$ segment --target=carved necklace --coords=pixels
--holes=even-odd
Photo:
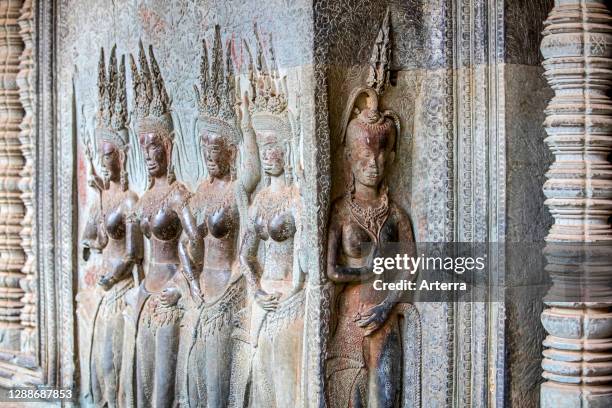
[[[101,209],[101,213],[102,219],[105,219],[108,214],[113,212],[120,207],[124,200],[127,192],[122,191],[118,194],[113,194],[108,190],[103,190],[100,198],[102,203]]]
[[[200,217],[203,219],[221,208],[228,208],[233,203],[234,197],[234,182],[228,182],[221,192],[217,189],[213,189],[211,185],[207,186],[201,190],[198,191],[193,197],[190,205],[194,214],[200,223],[202,221]]]
[[[286,212],[292,200],[292,186],[285,186],[280,192],[274,192],[271,188],[267,188],[258,193],[254,205],[256,208],[256,213],[258,217],[260,217],[266,221],[279,214]]]
[[[377,205],[367,206],[363,206],[359,201],[355,201],[351,190],[347,191],[346,195],[349,208],[351,214],[358,224],[373,236],[376,242],[378,242],[380,232],[389,215],[389,203],[387,191],[387,186],[382,186]]]
[[[139,206],[141,213],[142,217],[150,218],[156,213],[160,210],[166,210],[168,206],[167,198],[173,193],[176,189],[179,183],[175,182],[168,186],[166,191],[159,192],[151,190],[147,191],[139,201]]]

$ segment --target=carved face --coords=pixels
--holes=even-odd
[[[102,160],[102,172],[104,177],[112,180],[116,180],[120,176],[121,167],[119,151],[114,143],[107,141],[103,141],[101,146]]]
[[[261,148],[260,147],[261,160],[264,172],[268,175],[276,177],[281,175],[284,173],[285,163],[285,149],[278,139],[274,132],[262,132],[258,134],[258,138],[263,141]]]
[[[284,171],[284,149],[278,145],[275,144],[271,145],[267,145],[263,146],[262,153],[262,161],[264,172],[268,175],[276,177],[282,175]]]
[[[378,124],[371,124],[365,123],[359,119],[353,119],[347,129],[347,157],[355,182],[368,187],[377,188],[384,179],[388,165],[394,160],[395,153],[393,148],[396,135],[394,124],[389,120],[384,120]]]
[[[144,133],[140,135],[140,142],[144,155],[145,161],[149,175],[153,177],[160,177],[166,174],[168,165],[168,154],[167,149],[169,148],[164,142],[162,138],[153,133]]]
[[[202,142],[204,159],[208,172],[211,177],[218,178],[224,177],[229,173],[231,165],[235,159],[235,155],[236,151],[234,146],[227,142],[226,138],[221,135],[213,133],[206,133],[202,135]]]

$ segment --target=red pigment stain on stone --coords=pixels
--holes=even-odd
[[[142,22],[143,29],[151,38],[155,38],[164,33],[166,28],[166,24],[159,14],[148,8],[141,4],[138,11],[139,17]]]
[[[81,204],[86,204],[87,196],[87,172],[84,155],[80,150],[77,153],[77,183],[78,199]]]

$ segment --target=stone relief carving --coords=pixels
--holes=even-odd
[[[253,107],[256,103],[252,92],[247,102],[242,102],[242,114],[234,114],[234,118],[224,118],[229,121],[233,131],[228,130],[227,136],[235,133],[237,137],[228,144],[223,132],[208,131],[208,122],[214,122],[201,117],[198,120],[199,133],[194,131],[196,137],[190,137],[189,122],[199,114],[194,111],[198,105],[196,102],[202,99],[206,86],[201,86],[199,96],[194,97],[190,91],[196,76],[197,64],[193,64],[200,47],[195,46],[200,32],[210,26],[210,21],[229,22],[231,37],[244,32],[244,24],[239,17],[253,12],[254,19],[263,18],[269,10],[280,10],[280,17],[271,18],[272,21],[263,28],[275,32],[283,29],[289,15],[290,21],[297,21],[288,35],[280,39],[279,59],[284,62],[291,61],[292,65],[310,61],[310,49],[302,54],[301,47],[303,26],[310,24],[308,19],[294,18],[303,14],[295,14],[304,10],[311,12],[312,5],[306,2],[297,6],[289,6],[280,0],[260,8],[257,2],[247,2],[249,5],[239,7],[229,2],[226,9],[220,7],[208,7],[209,3],[180,1],[169,7],[169,3],[155,0],[151,2],[134,2],[121,7],[109,7],[110,2],[102,2],[93,6],[71,2],[71,0],[63,0],[61,8],[64,15],[72,19],[62,24],[66,36],[61,35],[61,60],[72,54],[71,44],[90,42],[102,44],[110,38],[122,38],[120,47],[135,47],[135,41],[140,36],[154,43],[156,51],[159,50],[158,56],[166,74],[168,89],[172,94],[174,112],[171,113],[175,138],[171,145],[170,159],[165,160],[175,164],[175,172],[178,180],[193,188],[193,196],[184,190],[185,219],[189,219],[188,213],[191,213],[195,233],[190,239],[183,224],[176,238],[176,257],[170,263],[177,267],[169,286],[179,298],[177,302],[178,315],[182,315],[181,327],[171,342],[169,350],[177,350],[177,375],[180,377],[175,379],[179,383],[177,397],[192,403],[203,394],[209,401],[223,401],[228,391],[221,390],[215,394],[209,391],[215,381],[223,381],[224,375],[227,375],[227,367],[218,367],[218,377],[202,371],[215,368],[206,365],[206,361],[226,349],[207,346],[226,339],[229,333],[219,331],[209,343],[205,343],[210,338],[206,333],[213,327],[206,323],[209,316],[217,315],[213,306],[225,304],[226,296],[234,286],[233,281],[239,286],[244,284],[247,287],[241,291],[245,297],[246,308],[235,314],[236,310],[224,311],[223,322],[228,320],[240,320],[241,326],[233,334],[234,346],[240,337],[240,345],[248,348],[246,359],[240,359],[243,354],[235,354],[231,361],[234,366],[231,374],[237,374],[230,379],[230,388],[239,389],[235,383],[245,384],[240,375],[250,372],[249,358],[253,352],[257,358],[266,357],[259,342],[256,348],[251,348],[251,339],[255,330],[263,333],[264,325],[261,328],[254,327],[250,323],[252,317],[256,319],[253,311],[253,317],[251,311],[259,307],[256,299],[257,294],[249,292],[244,278],[237,273],[240,266],[237,257],[243,234],[247,231],[247,223],[258,227],[253,229],[257,234],[266,228],[269,230],[276,215],[265,213],[267,203],[272,206],[272,199],[262,194],[265,192],[265,184],[254,199],[258,209],[251,205],[250,211],[246,211],[252,187],[241,179],[250,172],[243,170],[250,167],[245,165],[245,160],[250,159],[254,161],[259,158],[260,153],[263,157],[266,149],[266,131],[257,132],[259,152],[246,148],[249,137],[247,133],[251,123],[256,132],[256,111]],[[443,237],[452,234],[453,219],[452,203],[448,197],[453,198],[452,133],[452,115],[446,115],[452,105],[452,75],[450,71],[410,72],[408,78],[417,77],[417,84],[409,95],[417,95],[424,100],[413,103],[409,97],[401,96],[414,112],[414,106],[424,105],[413,115],[421,117],[418,126],[422,134],[423,158],[419,172],[434,171],[431,176],[439,185],[432,182],[423,183],[428,193],[439,188],[443,196],[432,204],[423,202],[422,211],[432,216],[423,222],[424,228],[429,228],[424,235],[431,235],[431,239],[445,239]],[[302,267],[324,275],[326,271],[323,265],[319,267],[320,257],[325,264],[325,259],[322,256],[327,251],[325,245],[327,211],[329,206],[330,181],[329,140],[325,128],[328,126],[328,115],[334,115],[331,106],[328,111],[324,100],[327,98],[326,58],[315,57],[316,68],[312,72],[314,76],[307,79],[301,87],[295,87],[306,95],[309,87],[316,83],[314,87],[317,91],[312,99],[309,94],[301,105],[313,109],[313,117],[308,117],[300,124],[307,126],[309,121],[314,121],[312,135],[308,135],[305,150],[308,184],[299,184],[306,187],[306,194],[297,193],[294,196],[300,198],[287,204],[287,212],[293,212],[292,205],[299,209],[305,195],[309,200],[304,211],[313,225],[305,225],[304,229],[308,229],[308,242],[312,242],[311,256],[307,261],[309,268]],[[452,360],[452,333],[449,342],[445,333],[452,331],[455,318],[446,305],[427,305],[420,309],[423,312],[424,325],[431,334],[424,336],[424,346],[433,355],[423,362],[434,369],[427,369],[427,378],[435,382],[433,389],[445,389],[427,399],[432,405],[441,406],[445,398],[444,392],[451,389],[453,367],[447,370],[447,359]],[[306,340],[314,353],[308,356],[313,358],[307,362],[312,372],[322,373],[323,366],[316,358],[326,354],[319,350],[325,350],[325,342],[340,340],[312,334],[324,333],[327,329],[325,320],[329,312],[326,303],[329,299],[324,291],[327,289],[325,276],[318,277],[314,280],[309,277],[308,299],[313,299],[309,311],[309,325],[314,325]],[[436,45],[428,48],[431,53],[440,53],[440,59],[453,59],[452,54],[445,52],[452,47],[452,33],[449,34],[440,27],[450,27],[451,20],[444,20],[444,8],[421,8],[420,2],[410,2],[406,16],[411,18],[413,8],[422,13],[418,18],[443,33],[438,40],[445,43],[439,47]],[[266,265],[271,265],[269,247],[280,248],[282,244],[274,240],[272,231],[268,240],[262,239],[252,252],[250,263],[265,270]],[[246,48],[235,41],[228,42],[224,51],[219,40],[218,48],[221,61],[225,55],[225,61],[219,64],[225,69],[230,59],[227,57],[231,53],[238,72],[246,64],[241,64]],[[94,27],[96,21],[112,21],[112,29],[95,29],[81,37],[75,27],[78,27],[81,15]],[[412,192],[393,176],[394,182],[390,183],[390,196],[398,199],[397,207],[409,208],[410,205],[403,201],[404,191],[395,185],[402,184],[408,194]],[[402,345],[402,352],[417,355],[409,360],[420,364],[420,349],[416,345],[421,343],[416,340],[412,344]],[[415,315],[404,320],[415,326],[410,329],[399,329],[402,343],[406,337],[401,337],[404,333],[415,333],[415,340],[417,337],[419,319]],[[208,167],[205,159],[203,163],[198,162],[200,174],[192,171],[195,155],[211,156],[211,167]],[[74,58],[81,68],[81,64],[87,68],[90,53],[86,48]],[[291,81],[292,74],[309,72],[308,69],[300,66],[292,72],[293,66],[287,69],[290,79],[288,87],[293,90],[293,85],[299,85]],[[315,53],[323,52],[319,47],[326,38],[325,31],[316,33]],[[322,378],[298,378],[296,381],[308,381],[308,386],[319,389]],[[165,251],[150,251],[144,262],[146,272],[150,266],[149,262]],[[288,148],[277,149],[287,156],[296,156],[298,142]],[[138,152],[143,160],[146,153],[138,150],[138,143],[131,133],[132,152]],[[228,404],[242,406],[236,393],[230,392]],[[227,77],[218,82],[220,88],[215,96],[222,99]],[[434,37],[422,31],[420,26],[413,30],[428,42]],[[134,164],[142,167],[141,160],[128,160],[130,180],[134,177],[131,167]],[[397,63],[412,67],[413,63],[409,55],[398,55],[401,58],[409,60]],[[265,322],[272,322],[279,311],[267,312]],[[136,384],[126,384],[126,388],[132,390],[131,402],[136,403],[136,395],[132,394]],[[295,360],[292,367],[296,367],[299,376],[306,370]],[[408,130],[416,119],[402,117]],[[216,53],[209,60],[209,78],[211,77]],[[411,116],[393,102],[394,107],[402,116]],[[133,350],[127,353],[126,365],[135,358]],[[333,6],[335,2],[318,2],[316,7]],[[402,138],[402,158],[406,157],[403,152],[410,154],[410,150],[405,150],[407,145]],[[387,320],[396,320],[391,325],[398,326],[398,317],[393,313]],[[205,340],[194,341],[191,336],[205,334]],[[413,402],[419,400],[418,390],[408,400]],[[412,376],[404,375],[403,384],[410,384]],[[369,18],[369,9],[359,10],[366,19]],[[407,50],[412,50],[412,43],[403,38]],[[137,333],[130,330],[139,328],[128,324],[128,335]],[[270,82],[275,86],[283,82],[279,77]],[[230,159],[224,159],[219,152],[229,152]],[[211,169],[217,167],[220,176],[213,176]],[[70,68],[62,69],[63,82]],[[253,71],[253,80],[257,82],[260,73]],[[147,191],[156,191],[160,185],[149,187]],[[272,177],[264,174],[264,179],[270,178],[270,188],[273,186]],[[295,217],[296,232],[300,223],[299,217]],[[272,219],[256,220],[260,214]],[[263,385],[268,378],[265,375],[259,377]],[[424,13],[438,13],[433,19]],[[331,30],[328,25],[323,24],[321,30]],[[450,135],[450,148],[446,145],[447,135]],[[311,316],[318,318],[320,314],[321,322],[310,319]],[[389,93],[385,93],[385,102],[390,101]],[[304,323],[299,322],[296,325],[301,331]],[[421,53],[420,45],[415,48],[415,53]],[[316,287],[310,290],[310,282],[313,281]],[[389,199],[389,207],[393,208],[393,200]],[[199,370],[199,379],[192,374]],[[413,308],[405,313],[417,313]],[[168,144],[161,143],[165,152]],[[343,32],[342,29],[336,29],[335,34]],[[204,181],[201,176],[205,173],[208,175]],[[219,115],[209,115],[210,118],[218,118]],[[151,200],[158,206],[160,200]],[[247,103],[252,109],[245,111]],[[282,299],[277,309],[282,309]],[[243,215],[248,212],[253,216],[249,217]],[[290,329],[282,328],[281,334]],[[418,374],[418,367],[411,372]],[[214,276],[215,279],[206,279],[207,276]],[[152,206],[143,206],[146,211]],[[312,38],[304,36],[306,42]],[[346,55],[352,55],[347,48]],[[399,166],[393,166],[396,173]],[[187,205],[187,197],[192,197]],[[139,216],[132,217],[137,222]],[[267,46],[265,37],[262,43]],[[367,27],[374,28],[375,23]],[[63,118],[67,112],[61,112]],[[295,184],[294,180],[286,184]],[[139,322],[131,316],[133,322]],[[444,365],[444,369],[435,369]],[[193,382],[187,383],[187,377]],[[359,45],[367,44],[364,40]],[[309,106],[316,99],[315,105]],[[282,213],[286,208],[279,208]],[[419,62],[416,65],[427,65]],[[397,156],[400,151],[393,152]],[[151,247],[155,243],[150,240]],[[303,274],[295,274],[297,278]],[[64,126],[71,122],[65,121]],[[296,307],[296,313],[301,311]],[[435,126],[428,126],[433,122]],[[197,384],[200,379],[203,383]],[[368,46],[361,47],[366,50]],[[88,81],[82,80],[82,84]],[[214,157],[218,155],[218,161]],[[286,195],[291,197],[293,193]]]
[[[189,250],[182,240],[183,268],[188,281],[191,301],[186,311],[183,326],[187,329],[182,338],[191,339],[185,346],[185,363],[184,396],[189,406],[223,407],[228,405],[230,382],[233,322],[238,312],[245,307],[246,290],[238,256],[240,239],[245,230],[249,199],[260,178],[259,155],[255,135],[251,126],[247,99],[240,108],[237,103],[240,92],[239,81],[236,81],[231,53],[233,43],[228,40],[224,58],[219,25],[216,26],[211,58],[209,62],[207,43],[203,41],[203,50],[200,68],[199,88],[195,87],[199,110],[199,140],[208,175],[198,186],[190,201],[190,207],[204,240],[204,246],[197,251]]]
[[[0,154],[0,176],[3,181],[0,190],[0,205],[3,210],[1,217],[0,266],[0,348],[7,351],[17,351],[21,349],[22,332],[24,328],[20,315],[24,307],[23,298],[25,294],[19,283],[26,277],[23,273],[27,258],[20,235],[23,231],[22,222],[27,210],[21,195],[22,175],[25,163],[20,144],[20,127],[24,118],[23,108],[20,97],[18,78],[20,61],[24,48],[20,32],[19,20],[23,1],[14,1],[0,3],[0,28],[2,35],[0,42],[2,49],[2,60],[1,69],[4,74],[0,88],[0,97],[1,103],[0,112],[2,131],[2,142],[5,147]]]
[[[286,77],[280,76],[271,40],[268,55],[264,55],[263,44],[256,28],[257,47],[256,68],[249,67],[250,96],[243,101],[249,108],[243,110],[247,119],[242,123],[249,124],[255,133],[264,175],[264,187],[258,191],[249,210],[248,223],[240,253],[247,285],[252,296],[250,300],[250,316],[246,317],[245,327],[251,352],[249,407],[282,407],[301,404],[303,396],[303,341],[305,293],[304,289],[305,275],[301,262],[302,200],[298,184],[302,179],[300,157],[300,133],[295,114],[289,110]]]
[[[104,51],[101,51],[98,75],[98,107],[94,140],[95,148],[88,139],[85,152],[89,162],[89,185],[98,193],[98,200],[90,211],[81,242],[83,249],[83,258],[88,261],[92,252],[100,253],[100,258],[95,265],[89,268],[89,272],[101,290],[89,291],[79,296],[80,309],[93,307],[91,337],[88,343],[92,349],[87,353],[90,364],[87,392],[92,394],[94,404],[99,405],[117,406],[121,363],[124,319],[123,313],[126,308],[125,293],[139,283],[138,270],[133,267],[139,265],[142,257],[142,238],[140,232],[133,224],[126,221],[137,203],[138,196],[128,189],[127,164],[128,137],[125,56],[121,56],[121,63],[117,65],[116,50],[113,46],[107,72]],[[101,158],[103,175],[99,176],[95,171],[93,149],[97,149],[97,157]]]
[[[409,218],[402,208],[388,197],[387,175],[396,155],[400,132],[399,118],[394,111],[379,109],[381,96],[389,82],[390,49],[389,45],[390,23],[387,12],[375,42],[370,61],[370,68],[366,87],[359,87],[352,92],[344,113],[342,130],[348,184],[344,196],[333,202],[328,232],[327,273],[330,280],[336,283],[336,295],[332,317],[334,322],[326,361],[327,401],[329,407],[380,406],[398,406],[402,397],[402,355],[410,356],[404,364],[414,361],[410,351],[402,353],[404,333],[415,338],[420,346],[420,333],[416,311],[412,306],[397,304],[397,292],[390,294],[374,291],[370,281],[374,276],[371,263],[374,254],[380,252],[380,246],[390,242],[415,242]],[[402,314],[413,323],[408,334],[400,329],[400,318]],[[420,397],[402,400],[403,406],[420,406]],[[417,369],[410,372],[414,384],[418,384],[420,361],[417,356]],[[371,243],[371,253],[364,253],[363,243]]]
[[[145,278],[138,287],[131,290],[125,296],[128,306],[124,350],[122,406],[170,406],[174,403],[177,360],[179,345],[179,325],[182,314],[180,284],[180,268],[179,239],[184,231],[188,247],[197,248],[201,243],[201,235],[187,205],[190,195],[186,187],[175,179],[172,156],[174,134],[173,121],[170,113],[171,103],[151,45],[148,59],[141,42],[138,56],[140,70],[134,58],[130,55],[135,99],[134,113],[136,117],[138,138],[148,173],[148,186],[128,220],[128,228],[139,228],[149,242],[149,251]]]

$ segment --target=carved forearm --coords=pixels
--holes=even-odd
[[[255,133],[249,121],[248,123],[242,125],[243,141],[241,147],[242,159],[242,167],[239,171],[241,183],[247,193],[251,193],[256,187],[261,177],[260,172],[260,167],[261,167],[258,148],[256,141]]]
[[[330,280],[339,283],[343,283],[356,282],[370,279],[374,275],[370,266],[356,267],[350,267],[342,265],[334,265],[328,273]]]
[[[143,257],[144,247],[142,232],[139,226],[136,222],[132,221],[128,221],[126,224],[126,253],[127,259],[135,263],[140,263]]]
[[[131,269],[134,265],[133,260],[125,259],[116,264],[111,271],[111,272],[107,277],[111,284],[113,284],[122,280],[127,276],[130,275]]]
[[[181,220],[182,225],[186,235],[191,245],[200,245],[197,243],[203,239],[202,235],[199,230],[195,219],[188,205],[184,205],[178,214]]]
[[[197,267],[202,263],[196,261],[190,256],[188,246],[188,240],[180,240],[178,247],[179,257],[181,264],[183,268],[183,272],[188,281],[191,282],[195,281],[198,282],[201,268]]]
[[[245,266],[244,271],[245,278],[248,285],[252,290],[256,291],[259,287],[259,277],[257,271],[257,257],[258,239],[254,231],[248,231],[244,237],[240,253],[240,263]]]

